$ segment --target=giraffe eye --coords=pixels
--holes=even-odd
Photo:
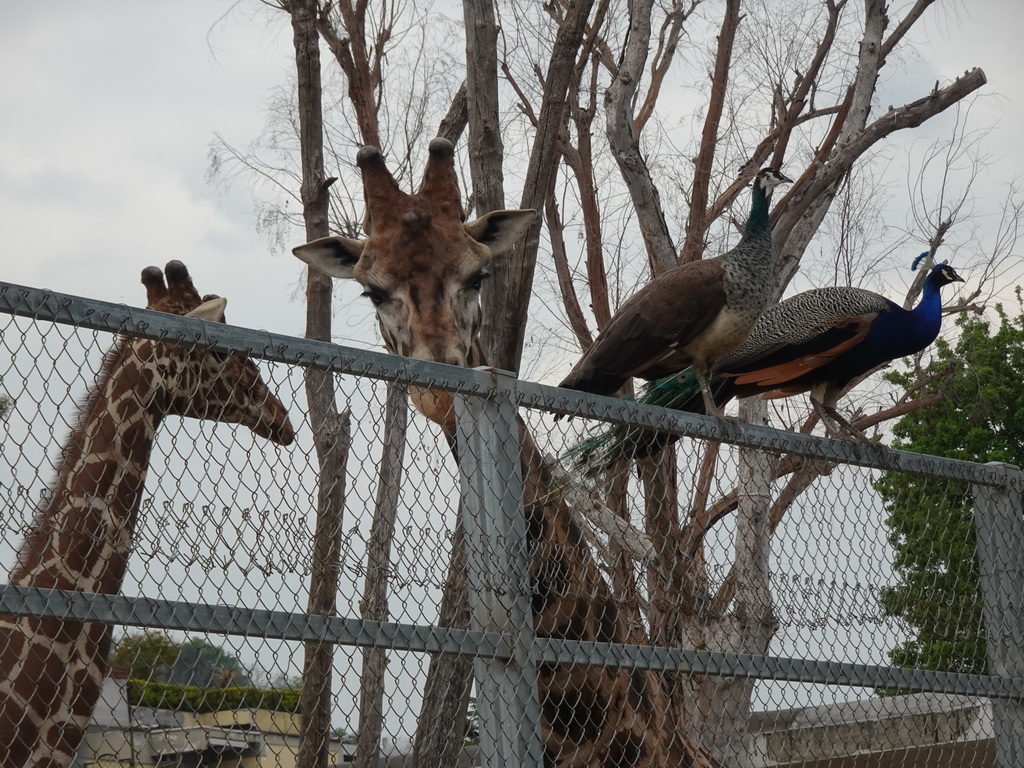
[[[466,284],[469,289],[476,291],[480,289],[484,280],[490,277],[490,274],[484,271],[482,271],[475,274],[468,280]]]
[[[388,295],[381,289],[371,286],[366,286],[362,296],[368,298],[372,304],[376,307],[380,306],[388,300]]]

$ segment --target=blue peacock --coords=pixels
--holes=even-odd
[[[741,346],[715,360],[709,384],[719,409],[733,399],[759,395],[767,400],[806,393],[830,434],[865,439],[837,410],[838,401],[855,380],[887,362],[919,352],[932,343],[939,333],[942,313],[941,289],[952,282],[964,282],[951,265],[938,263],[929,271],[918,305],[910,311],[873,292],[853,287],[828,287],[802,292],[766,310]],[[617,427],[572,449],[576,460],[590,472],[598,472],[620,458],[643,457],[674,440],[675,436],[634,427]],[[705,403],[692,367],[650,384],[640,402],[693,413],[706,413]],[[926,252],[913,261],[915,269]]]

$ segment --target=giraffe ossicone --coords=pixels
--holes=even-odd
[[[227,355],[178,343],[122,338],[106,357],[98,378],[80,410],[77,423],[64,445],[56,479],[20,549],[10,582],[15,585],[117,595],[124,580],[153,444],[161,422],[169,415],[240,424],[276,444],[289,445],[296,436],[285,407],[264,381],[255,362],[240,352]],[[112,631],[109,624],[28,617],[0,617],[0,766],[69,767],[83,739],[108,668]],[[141,272],[149,309],[223,323],[226,299],[199,295],[184,264],[172,260],[163,271],[151,266]]]

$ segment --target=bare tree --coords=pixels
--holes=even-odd
[[[350,413],[346,410],[339,412],[335,402],[333,378],[329,372],[308,367],[305,371],[305,384],[308,407],[315,434],[315,446],[319,464],[319,488],[308,606],[309,614],[335,616],[342,520],[345,498],[345,468],[350,442]],[[301,196],[306,238],[313,239],[328,235],[328,190],[335,179],[326,177],[323,166],[323,154],[319,43],[316,28],[316,3],[310,0],[298,0],[289,7],[293,31],[299,100],[299,125],[302,177]],[[333,664],[333,644],[309,640],[305,645],[301,706],[303,717],[297,761],[303,766],[326,766],[329,754],[330,710]],[[310,268],[307,275],[306,338],[330,341],[332,280]]]
[[[777,299],[802,267],[812,242],[834,242],[835,257],[814,267],[837,283],[860,279],[892,252],[867,248],[869,237],[857,224],[881,215],[876,189],[886,141],[956,106],[986,83],[977,68],[949,83],[928,83],[917,100],[878,110],[880,75],[905,47],[908,33],[931,11],[934,0],[917,0],[894,19],[884,1],[814,0],[730,0],[720,5],[695,0],[555,0],[549,3],[463,3],[466,66],[442,73],[455,60],[424,55],[415,45],[397,47],[438,22],[412,5],[295,1],[277,7],[313,14],[320,37],[334,58],[344,107],[324,142],[344,174],[355,144],[374,144],[386,150],[407,177],[432,125],[456,139],[467,125],[472,204],[480,212],[504,207],[506,197],[520,193],[520,205],[544,211],[546,236],[537,229],[494,266],[494,279],[485,286],[482,346],[491,365],[520,371],[538,268],[553,275],[554,295],[573,346],[586,347],[636,285],[676,265],[722,252],[746,219],[745,188],[760,166],[783,166],[796,181],[772,210],[777,269],[774,293]],[[710,491],[719,453],[710,445],[696,475],[694,501],[680,510],[680,476],[672,449],[640,466],[645,532],[656,553],[639,598],[628,548],[608,546],[609,582],[636,608],[645,643],[764,653],[776,629],[768,584],[771,536],[796,498],[833,467],[792,457],[770,459],[753,451],[740,454],[740,485],[717,497]],[[746,682],[670,676],[674,727],[707,736],[722,757],[740,766],[746,758],[745,715],[752,689]],[[912,188],[918,217],[891,247],[923,237],[933,258],[954,224],[970,213],[965,190],[942,184],[944,197],[931,200],[920,182]],[[443,713],[446,724],[462,722],[471,666],[438,656],[430,668],[425,709]],[[703,550],[705,537],[717,521],[737,513],[733,572],[712,592]],[[240,152],[223,146],[219,151],[281,191],[299,178],[285,162],[269,163],[257,148]],[[422,728],[416,737],[419,765],[450,765],[461,733]],[[1015,244],[1023,207],[1017,190],[1010,188],[992,257],[996,266]],[[456,546],[441,612],[444,625],[464,626],[466,615]],[[853,423],[866,429],[932,402],[912,389]],[[973,137],[965,110],[949,145],[934,148],[932,164],[950,166],[971,155]],[[627,467],[606,478],[604,510],[626,517]],[[354,233],[358,228],[360,202],[338,195],[331,209],[333,228]],[[366,679],[361,708],[366,738],[364,756],[379,733],[367,718],[379,702],[379,684]],[[380,617],[386,586],[367,577],[367,617]],[[388,502],[378,499],[377,557],[386,556]],[[285,111],[280,135],[303,118],[302,73],[298,111]],[[744,403],[740,415],[755,422],[767,418],[763,403]],[[685,116],[675,112],[667,94],[687,104]],[[796,422],[804,432],[816,428],[813,415]],[[395,66],[399,50],[418,50]]]
[[[688,208],[681,247],[675,248],[644,128],[668,67],[663,59],[646,71],[648,50],[662,51],[670,62],[676,48],[667,44],[681,18],[698,22],[696,4],[672,3],[667,9],[643,0],[631,0],[627,14],[595,14],[575,65],[576,74],[559,146],[567,184],[592,177],[602,154],[587,147],[585,170],[581,171],[582,134],[572,130],[592,125],[591,106],[602,93],[608,152],[634,205],[627,226],[635,226],[643,237],[651,277],[679,263],[715,254],[712,230],[726,220],[726,237],[745,217],[728,215],[737,197],[761,165],[784,165],[798,180],[772,211],[777,263],[776,297],[781,296],[838,198],[842,203],[836,220],[840,230],[856,207],[855,166],[895,132],[916,127],[973,93],[986,82],[981,70],[972,70],[946,86],[935,85],[921,98],[873,117],[880,70],[932,2],[918,2],[893,24],[882,0],[866,0],[860,13],[851,12],[845,0],[803,5],[799,11],[776,3],[748,4],[726,2],[716,28],[709,16],[701,21],[718,35],[706,50],[710,73],[697,143],[683,152],[694,162],[685,195]],[[652,642],[748,653],[765,653],[776,627],[767,586],[769,541],[785,510],[826,468],[804,462],[771,460],[746,450],[740,456],[741,483],[734,495],[697,504],[680,527],[674,461],[659,456],[642,464],[646,529],[660,563],[648,573],[647,590],[650,607],[646,622]],[[744,765],[750,684],[681,675],[672,685],[677,722],[708,739],[725,762]],[[558,215],[558,187],[550,188],[546,206],[556,273],[568,323],[582,347],[592,338],[563,242],[564,217]],[[724,589],[707,594],[702,539],[727,508],[738,512],[734,570]],[[588,255],[602,250],[602,227],[588,224],[587,210],[601,207],[591,202],[580,205],[587,256],[583,272],[598,330],[607,322],[608,268]],[[770,15],[802,13],[811,17],[814,32],[795,42],[791,31],[802,25],[771,25]],[[514,80],[521,112],[533,121],[537,85]],[[907,397],[877,418],[891,418],[928,402]],[[548,5],[553,25],[560,30],[573,3],[565,2]],[[706,486],[714,470],[717,452],[710,448],[697,487]],[[741,412],[750,421],[764,419],[764,404],[744,403]],[[739,175],[713,189],[716,169],[739,168]],[[531,69],[506,61],[502,71],[511,79]],[[776,495],[774,485],[780,472],[792,478]],[[735,61],[736,39],[744,37],[743,61]],[[681,550],[691,556],[689,568],[670,554]],[[739,118],[743,110],[762,110],[763,118]],[[608,20],[612,18],[629,19],[625,30]],[[624,569],[611,576],[613,583],[623,582]],[[529,7],[522,7],[517,18],[527,19]],[[680,601],[666,601],[666,595],[685,595]],[[853,235],[847,231],[838,241],[847,244]],[[585,180],[578,197],[588,200]],[[531,70],[542,81],[543,69]]]

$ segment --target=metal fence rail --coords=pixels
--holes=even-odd
[[[238,638],[257,670],[273,653],[259,643],[320,640],[351,648],[378,648],[417,654],[463,654],[474,658],[481,758],[489,765],[541,764],[537,665],[567,664],[633,668],[780,682],[949,693],[993,699],[998,765],[1019,765],[1024,758],[1024,597],[1024,530],[1020,502],[1024,478],[1017,467],[957,461],[686,414],[524,382],[497,370],[468,370],[0,283],[0,313],[12,316],[0,345],[12,358],[0,373],[37,446],[7,446],[0,476],[9,508],[2,530],[6,568],[18,545],[32,506],[14,497],[38,495],[43,484],[40,455],[54,452],[61,415],[36,424],[31,409],[61,411],[90,382],[73,359],[67,384],[44,387],[31,378],[68,356],[68,337],[51,330],[67,326],[82,334],[82,349],[101,350],[111,334],[174,342],[226,352],[240,351],[271,366],[271,384],[302,400],[294,369],[312,365],[351,382],[347,397],[365,403],[382,402],[373,382],[393,382],[454,392],[459,426],[460,462],[455,467],[428,428],[409,439],[417,460],[425,463],[408,480],[409,505],[419,511],[406,525],[408,541],[391,567],[406,596],[391,606],[392,623],[358,619],[356,585],[361,575],[362,519],[356,512],[343,558],[351,574],[340,617],[311,616],[302,611],[302,549],[284,566],[275,545],[285,552],[289,543],[269,542],[266,555],[193,572],[162,550],[158,531],[151,557],[174,582],[150,596],[145,575],[135,576],[131,597],[0,585],[1,614],[95,621],[126,627]],[[827,460],[844,468],[898,472],[971,484],[978,507],[975,514],[991,675],[895,668],[883,662],[831,657],[829,647],[803,657],[792,653],[746,654],[629,643],[613,644],[534,636],[531,620],[530,567],[520,465],[519,412],[533,425],[553,414],[572,414],[574,426],[594,421],[652,427],[684,436],[683,447],[714,440],[728,446]],[[233,547],[222,530],[210,535],[193,501],[174,502],[183,487],[233,520],[240,497],[252,496],[252,509],[275,509],[293,528],[292,547],[306,535],[305,503],[288,499],[308,483],[309,447],[291,453],[283,468],[248,444],[244,470],[232,489],[229,469],[212,491],[187,467],[197,459],[180,442],[162,456],[166,475],[163,526],[187,516],[193,549]],[[438,626],[435,612],[444,575],[443,545],[431,554],[424,543],[440,543],[460,519],[469,551],[470,629]],[[858,508],[867,492],[859,475],[845,474],[818,504]],[[372,462],[349,470],[354,488],[348,507],[371,506]],[[837,531],[791,543],[805,552],[826,543],[863,565]],[[372,407],[356,415],[365,450],[373,453],[379,418]],[[422,673],[393,680],[392,705],[399,707]],[[354,703],[338,703],[336,721],[349,732],[360,717]],[[564,423],[547,434],[556,453],[564,433],[579,429]],[[843,572],[826,562],[821,568],[843,591]],[[348,680],[334,695],[357,700],[355,684]],[[336,660],[336,669],[359,666],[357,656]],[[736,480],[727,468],[715,483],[724,488]],[[872,579],[885,568],[875,562],[864,567]],[[797,627],[793,635],[803,646],[813,641]],[[406,727],[415,714],[394,715]],[[40,337],[29,344],[25,323]],[[885,647],[859,649],[878,657]],[[256,536],[273,533],[264,521]],[[268,683],[278,670],[262,668]],[[296,421],[302,412],[298,402],[291,410]],[[235,444],[223,451],[228,465]]]
[[[157,340],[169,339],[199,344],[224,352],[241,350],[257,359],[297,366],[312,366],[340,374],[436,388],[464,395],[490,399],[502,395],[511,399],[516,406],[597,419],[608,423],[646,426],[692,438],[718,440],[737,446],[750,447],[838,461],[845,464],[945,478],[1024,491],[1024,475],[1014,467],[999,467],[869,446],[753,425],[740,425],[697,414],[674,412],[617,398],[596,396],[520,380],[500,371],[461,369],[446,365],[267,332],[210,323],[127,306],[0,282],[0,313]]]

